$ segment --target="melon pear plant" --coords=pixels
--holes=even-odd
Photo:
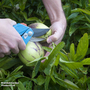
[[[56,45],[53,43],[52,42],[53,47],[52,49],[48,47],[43,47],[43,49],[51,53],[50,54],[50,55],[46,57],[42,57],[34,60],[35,61],[31,61],[24,66],[22,63],[19,63],[19,66],[18,63],[20,60],[17,55],[15,56],[9,57],[11,56],[5,57],[0,59],[0,82],[18,82],[20,83],[14,86],[16,87],[10,87],[11,88],[7,90],[21,89],[22,90],[22,88],[25,90],[27,90],[27,88],[33,90],[33,89],[36,90],[38,89],[43,90],[48,90],[52,89],[53,90],[53,88],[57,88],[57,90],[61,90],[59,89],[66,90],[68,89],[73,90],[85,90],[89,89],[90,79],[89,75],[88,77],[89,67],[86,65],[90,65],[90,60],[89,56],[87,59],[85,56],[87,52],[88,48],[89,41],[88,39],[88,35],[89,34],[85,33],[82,38],[81,38],[79,43],[78,44],[76,49],[73,42],[70,46],[70,52],[66,52],[63,48],[64,48],[65,44],[63,41]],[[12,66],[6,70],[3,67],[3,65],[9,65],[6,63],[10,62],[12,64],[10,61],[14,60],[12,59],[17,59],[17,65]],[[44,63],[41,63],[41,60],[44,60],[42,59],[46,59]],[[0,89],[2,90],[2,88],[8,88],[8,87],[4,87],[0,86]],[[34,65],[34,68],[31,67]],[[15,62],[16,60],[12,61]]]

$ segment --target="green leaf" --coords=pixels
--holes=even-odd
[[[68,8],[70,8],[70,4],[67,4],[62,6],[64,10]]]
[[[3,90],[11,90],[10,87],[3,87]]]
[[[70,59],[71,61],[75,61],[75,47],[73,42],[70,46]]]
[[[28,81],[26,84],[26,90],[32,90],[33,84],[31,81]]]
[[[13,59],[15,58],[5,58],[7,59],[3,58],[5,59],[1,59],[0,66],[1,67]]]
[[[61,64],[59,64],[63,69],[65,71],[72,77],[76,79],[78,79],[79,78],[77,74],[68,68],[68,67]]]
[[[88,84],[88,89],[90,90],[90,84]]]
[[[15,87],[11,86],[11,90],[14,90],[14,88]]]
[[[52,68],[55,62],[55,59],[57,58],[53,59],[51,63],[48,64],[47,68],[45,68],[44,72],[46,75],[50,75],[51,73]]]
[[[64,12],[65,12],[65,16],[68,17],[71,13],[71,8],[70,4],[66,3],[67,4],[63,6]]]
[[[53,75],[50,75],[50,76],[54,83],[56,83],[55,79]]]
[[[77,88],[77,90],[81,90],[78,86],[69,80],[65,79],[64,81],[70,85],[70,87],[74,89],[75,88]]]
[[[84,85],[89,78],[88,79],[86,75],[84,76],[77,81],[83,85]]]
[[[84,18],[86,17],[82,15],[78,15],[77,17],[72,19],[72,21],[71,21],[71,25],[74,25],[74,27],[76,27],[78,29],[80,26],[79,25],[80,24],[81,20],[83,21]],[[76,25],[76,24],[78,24]],[[80,21],[80,22],[79,21]],[[78,25],[78,26],[77,26]]]
[[[41,57],[39,58],[38,58],[26,64],[26,66],[35,66],[35,64],[39,61],[46,59],[46,57]]]
[[[3,68],[0,68],[0,78],[3,78],[4,80],[6,74],[7,76],[8,74]]]
[[[88,68],[82,67],[78,69],[82,72],[82,75],[85,74],[89,73],[87,72],[88,70]]]
[[[67,88],[67,89],[71,88],[69,89],[77,90],[81,90],[77,85],[72,82],[68,80],[63,80],[59,78],[56,76],[55,75],[56,82],[60,85]]]
[[[90,18],[88,18],[85,14],[85,16],[87,20],[89,24],[90,22]]]
[[[90,15],[90,11],[86,9],[76,8],[72,10],[71,13],[80,12],[82,12],[88,15]]]
[[[64,70],[65,71],[72,77],[76,79],[80,78],[78,76],[78,75],[67,67],[63,66],[65,65],[60,64],[60,65]]]
[[[63,42],[61,42],[53,49],[52,50],[49,56],[48,55],[48,60],[45,60],[45,62],[43,64],[44,67],[47,67],[50,63],[51,65],[51,61],[53,64],[53,59],[60,51],[64,46],[66,44]]]
[[[89,43],[88,39],[88,35],[89,34],[85,33],[82,38],[81,38],[79,43],[77,47],[77,49],[76,56],[79,57],[81,58],[79,59],[83,59],[87,52],[88,48],[88,43]]]
[[[50,76],[46,76],[45,85],[45,90],[48,90],[48,88],[50,80]]]
[[[19,6],[22,12],[25,8],[25,5],[27,0],[20,0]]]
[[[56,48],[54,44],[53,45],[54,48],[52,50],[50,54],[47,59],[46,59],[44,63],[42,63],[42,65],[45,69],[44,72],[46,75],[50,75],[51,71],[51,69],[53,66],[55,62],[56,56],[64,46],[65,43],[64,42],[60,42],[57,46],[56,44]]]
[[[38,61],[36,64],[32,73],[32,78],[34,78],[37,74],[38,73],[41,61]]]
[[[51,52],[52,48],[46,47],[47,46],[42,46],[43,49],[49,52]]]
[[[18,67],[12,72],[10,73],[13,74],[14,74],[18,72],[23,66],[24,65],[22,65]]]
[[[5,77],[3,81],[6,82],[12,82],[19,78],[24,77],[23,74],[23,72],[18,72],[16,73],[8,75],[6,78]]]
[[[84,65],[80,62],[67,61],[63,60],[60,58],[60,63],[61,63],[65,64],[68,68],[73,69],[77,69],[83,66]]]
[[[43,75],[39,75],[36,80],[37,80],[37,84],[40,85],[44,84],[45,80],[44,76]]]
[[[18,81],[18,83],[20,83],[15,85],[17,86],[19,90],[26,90],[26,89],[21,81]]]
[[[2,58],[0,58],[0,63],[5,60],[9,58],[6,56]]]
[[[63,52],[59,52],[60,56],[60,58],[61,58],[66,61],[70,61],[69,60],[66,54],[62,53]]]
[[[74,0],[72,1],[70,2],[72,2],[80,6],[81,6],[81,5],[80,1]]]
[[[60,55],[57,55],[54,65],[57,66],[58,66],[59,62]]]
[[[84,24],[87,25],[90,29],[90,24],[86,23]]]
[[[70,36],[79,28],[74,26],[76,25],[71,25],[69,29],[69,34]]]
[[[75,18],[78,16],[78,13],[72,13],[67,19],[67,20]]]
[[[24,76],[25,77],[21,77],[17,79],[18,81],[22,82],[22,83],[26,89],[27,90],[32,90],[33,83],[32,82],[30,77],[26,77]]]
[[[6,70],[9,69],[20,62],[18,58],[11,58],[13,59],[3,65],[2,68]]]
[[[49,56],[48,59],[49,63],[53,58],[53,57],[57,55],[58,52],[60,52],[60,50],[64,47],[65,43],[64,42],[60,42],[52,51]]]
[[[26,21],[39,21],[41,20],[36,17],[33,17],[27,18],[27,13],[25,12],[19,12],[22,14]]]
[[[87,58],[83,60],[80,62],[84,64],[82,65],[90,65],[90,58]]]
[[[80,0],[80,1],[82,8],[85,8],[87,3],[86,0]]]

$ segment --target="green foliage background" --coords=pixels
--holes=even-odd
[[[28,24],[33,23],[31,22],[39,21],[43,22],[49,19],[44,6],[41,0],[35,0],[37,1],[33,0],[9,0],[5,1],[7,0],[2,0],[0,3],[0,18],[10,18],[16,21],[17,22],[24,22]]]
[[[34,61],[29,63],[25,66],[19,59],[18,56],[13,54],[0,59],[0,82],[19,82],[19,84],[16,84],[14,88],[13,86],[7,87],[2,87],[0,84],[0,90],[90,90],[90,56],[90,47],[89,43],[90,39],[90,0],[62,0],[62,2],[63,10],[64,10],[67,21],[67,28],[63,39],[62,42],[57,45],[56,45],[53,43],[52,42],[53,48],[53,49],[47,47],[43,47],[45,50],[50,52],[50,55],[46,57],[42,57]],[[29,25],[31,23],[36,22],[40,22],[45,24],[48,26],[50,26],[50,21],[47,13],[43,4],[41,0],[3,0],[1,1],[0,2],[0,18],[10,18],[14,20],[18,23],[22,23],[23,22]],[[45,63],[41,63],[41,60],[45,59],[46,59]]]

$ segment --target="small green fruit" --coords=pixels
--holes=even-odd
[[[40,29],[38,28],[42,29],[45,29],[49,28],[49,27],[42,23],[33,23],[29,25],[29,27],[34,28]],[[51,30],[49,30],[46,34],[39,37],[37,38],[43,38],[47,39],[51,34]],[[45,39],[45,41],[46,41],[46,40]]]
[[[31,61],[35,60],[36,59],[44,56],[44,50],[42,48],[41,44],[36,42],[28,42],[26,46],[26,49],[22,51],[20,51],[18,55],[20,59],[25,65]]]

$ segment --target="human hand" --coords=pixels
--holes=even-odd
[[[0,57],[5,57],[3,56],[8,55],[12,52],[16,54],[19,53],[19,50],[23,50],[27,47],[26,46],[23,40],[19,34],[15,29],[15,28],[12,26],[16,24],[16,22],[10,19],[0,19]]]
[[[60,21],[54,22],[50,27],[50,28],[52,31],[52,35],[48,37],[47,42],[48,43],[55,42],[55,44],[56,44],[60,43],[64,35],[66,28],[66,19],[65,21],[61,20]]]
[[[50,43],[48,46],[52,48],[54,47],[51,47],[51,42],[55,42],[55,44],[56,44],[60,43],[64,35],[66,28],[66,20],[62,21],[64,20],[56,22],[55,22],[51,25],[50,29],[52,30],[52,35],[48,37],[47,42],[48,43]],[[46,51],[45,56],[47,56],[51,53],[49,52],[47,52]],[[43,62],[42,63],[46,60],[45,59],[41,61]]]

